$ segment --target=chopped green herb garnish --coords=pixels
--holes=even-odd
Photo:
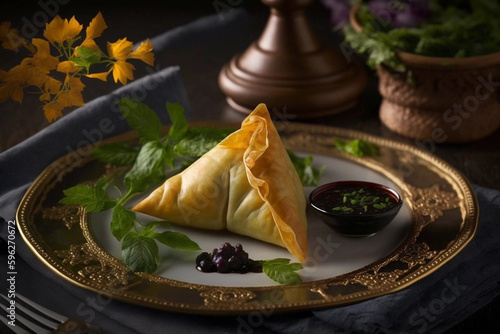
[[[394,204],[388,196],[384,197],[383,202],[380,202],[381,199],[380,196],[371,195],[370,193],[367,193],[365,189],[361,188],[362,189],[341,193],[342,201],[345,205],[333,207],[331,210],[334,211],[346,213],[350,213],[356,210],[356,209],[367,213],[370,207],[381,210],[387,208],[392,207]]]

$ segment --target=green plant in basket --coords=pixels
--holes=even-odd
[[[357,22],[344,28],[345,40],[353,49],[360,53],[368,56],[367,62],[372,68],[382,63],[397,71],[405,71],[405,66],[397,57],[396,50],[424,56],[462,58],[489,54],[500,51],[500,19],[500,5],[497,1],[479,0],[444,1],[440,0],[422,1],[367,1],[360,5],[355,15]]]

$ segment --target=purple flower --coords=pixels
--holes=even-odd
[[[422,21],[430,18],[432,14],[427,1],[423,0],[409,0],[405,1],[401,0],[373,0],[368,3],[369,10],[374,14],[383,20],[398,28],[403,27],[414,27]]]
[[[331,16],[330,17],[330,22],[337,28],[341,28],[345,26],[349,21],[349,14],[351,7],[349,0],[321,0],[325,7],[327,7],[330,11]]]

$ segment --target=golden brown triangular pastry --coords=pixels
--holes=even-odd
[[[260,104],[242,123],[241,129],[234,132],[182,172],[170,178],[146,198],[135,206],[132,210],[164,219],[170,222],[200,228],[216,230],[224,229],[284,247],[301,262],[305,260],[307,252],[307,236],[306,203],[302,185],[284,146],[264,104]]]

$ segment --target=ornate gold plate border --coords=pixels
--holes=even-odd
[[[287,286],[247,287],[229,287],[192,284],[142,273],[133,273],[121,262],[109,254],[95,241],[88,227],[88,216],[82,208],[58,205],[63,189],[84,181],[94,180],[104,173],[114,172],[90,157],[90,147],[85,146],[58,159],[42,172],[26,193],[18,208],[17,219],[22,236],[40,260],[61,277],[81,287],[133,304],[179,312],[206,314],[248,314],[252,312],[282,312],[343,305],[398,291],[429,275],[461,251],[475,235],[478,219],[478,204],[470,183],[456,170],[438,158],[414,147],[355,131],[330,127],[287,122],[276,124],[286,147],[295,150],[350,160],[383,174],[399,186],[413,218],[411,232],[398,248],[388,256],[358,270],[328,279]],[[357,158],[337,151],[332,143],[335,138],[346,140],[358,138],[369,141],[379,147],[379,157]],[[106,142],[125,142],[135,140],[137,135],[132,132],[112,138]],[[193,125],[229,126],[228,124],[213,122]]]

